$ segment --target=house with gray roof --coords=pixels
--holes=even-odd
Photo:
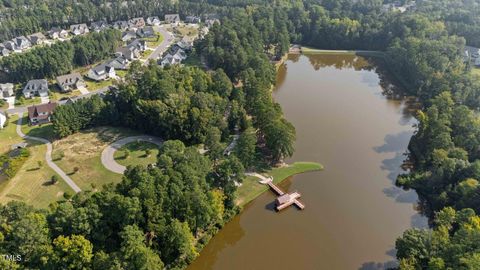
[[[46,97],[48,96],[48,83],[46,79],[34,79],[36,80],[32,80],[28,81],[23,90],[23,94],[25,98],[31,98],[35,96]]]
[[[101,81],[116,77],[116,75],[114,67],[109,66],[105,63],[96,66],[88,71],[87,76],[89,78],[96,81]]]
[[[78,73],[72,73],[65,75],[59,76],[56,78],[58,86],[59,86],[62,92],[70,92],[77,89],[86,87],[86,85],[84,81],[82,76]]]
[[[3,43],[0,43],[0,56],[8,56],[10,54],[10,50],[7,48],[6,47]]]
[[[136,30],[141,28],[145,26],[145,23],[144,18],[140,17],[136,17],[138,18],[133,18],[128,21],[128,25],[129,29]]]
[[[158,16],[151,16],[153,17],[148,17],[146,21],[146,24],[151,25],[149,26],[160,25],[161,22]]]
[[[5,47],[9,50],[12,51],[21,51],[31,47],[32,45],[30,41],[24,36],[20,36],[8,41],[4,42]]]
[[[48,32],[48,36],[52,39],[64,39],[68,37],[68,31],[65,30],[58,27],[54,27],[49,31]]]
[[[122,41],[127,42],[129,41],[137,38],[137,35],[135,31],[126,31],[128,32],[123,32],[122,35]]]
[[[128,29],[128,25],[127,21],[116,21],[112,23],[112,27],[119,30],[124,31]]]
[[[143,28],[142,28],[137,31],[137,35],[142,38],[154,37],[155,36],[155,32],[152,26],[148,26]]]
[[[90,30],[95,32],[99,32],[105,29],[109,28],[109,24],[106,21],[102,20],[101,21],[93,22],[90,25]]]
[[[116,70],[127,70],[129,61],[123,56],[119,56],[106,62],[106,66],[107,65],[114,68]]]
[[[11,83],[6,83],[4,84],[0,84],[0,99],[2,99],[14,96],[14,85]]]
[[[44,34],[40,32],[38,32],[33,34],[32,34],[28,36],[27,37],[31,43],[31,44],[35,45],[39,45],[43,44],[46,40],[46,38]]]
[[[165,17],[165,23],[173,24],[177,24],[180,23],[181,19],[180,21],[180,15],[178,14],[166,14]]]
[[[82,24],[75,24],[70,26],[70,31],[73,35],[77,36],[78,35],[83,35],[89,33],[89,29],[87,25],[84,23]]]
[[[197,24],[201,22],[201,18],[198,16],[187,16],[185,20],[186,23]]]

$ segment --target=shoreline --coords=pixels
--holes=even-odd
[[[317,171],[321,171],[325,168],[322,164],[315,162],[294,162],[286,166],[277,168],[273,168],[267,171],[263,172],[259,172],[259,174],[271,176],[273,179],[273,183],[276,184],[280,183],[289,178],[296,175],[304,173]],[[239,213],[243,212],[244,207],[254,200],[265,192],[269,190],[269,187],[260,183],[258,178],[254,176],[247,176],[244,180],[242,186],[237,188],[237,196],[236,205],[240,207]]]

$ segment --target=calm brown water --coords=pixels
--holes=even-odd
[[[325,165],[325,170],[296,176],[282,183],[280,187],[290,191],[299,190],[307,207],[303,212],[292,208],[277,213],[270,210],[274,197],[271,192],[266,193],[247,206],[244,212],[223,228],[204,249],[199,258],[187,269],[273,269],[280,270],[303,269],[382,269],[395,263],[394,241],[407,227],[426,227],[426,220],[414,210],[417,197],[415,193],[402,191],[394,186],[395,177],[402,171],[400,167],[413,129],[414,120],[406,103],[387,99],[382,93],[389,86],[364,58],[345,55],[323,55],[301,56],[291,56],[279,72],[277,86],[274,97],[281,105],[287,119],[295,125],[297,131],[296,152],[289,161],[316,161]]]

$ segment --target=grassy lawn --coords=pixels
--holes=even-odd
[[[18,118],[18,115],[14,115],[9,118],[8,123],[8,124],[5,128],[0,130],[0,155],[10,150],[10,145],[24,141],[19,137],[16,132],[16,122]]]
[[[25,116],[22,121],[22,129],[23,133],[29,136],[31,136],[43,138],[53,141],[54,140],[54,136],[53,125],[50,123],[41,125],[31,126],[28,125],[28,118],[29,117]]]
[[[89,91],[94,91],[99,89],[102,88],[109,86],[113,84],[113,80],[112,79],[108,80],[100,81],[98,82],[88,79],[85,80],[87,87],[88,90],[89,88]]]
[[[116,161],[120,164],[124,166],[135,165],[139,165],[146,166],[152,164],[156,162],[156,158],[158,154],[158,146],[154,144],[146,142],[133,142],[135,143],[130,143],[124,146],[124,148],[120,151],[115,152],[114,157]],[[125,153],[124,149],[129,151],[129,156],[125,159]],[[147,157],[146,151],[147,149],[151,151],[150,155]]]
[[[123,78],[125,78],[128,72],[127,70],[115,70],[117,76]]]
[[[144,38],[145,41],[147,41],[147,46],[150,48],[155,48],[160,45],[164,38],[160,33],[156,33],[156,36],[154,37]]]
[[[63,93],[58,90],[58,88],[55,88],[50,90],[49,95],[51,101],[59,101],[63,99],[74,97],[81,95],[81,93],[79,90],[75,90],[71,92]]]
[[[87,190],[92,189],[91,183],[95,183],[96,188],[101,188],[102,185],[110,183],[117,183],[121,181],[122,175],[108,171],[101,163],[101,153],[109,144],[123,137],[134,135],[139,135],[133,131],[125,129],[109,127],[102,127],[81,132],[62,139],[58,140],[53,143],[53,158],[56,164],[71,177],[80,188]],[[77,173],[73,173],[75,167],[79,168]],[[63,152],[63,158],[60,158]]]
[[[27,99],[23,98],[23,96],[19,97],[17,96],[15,100],[15,106],[29,106],[42,103],[41,102],[41,98],[39,97],[35,97]]]
[[[23,201],[37,208],[45,208],[51,203],[63,198],[64,191],[72,194],[74,193],[65,182],[61,178],[55,185],[51,185],[49,182],[52,176],[56,173],[47,166],[45,159],[46,146],[36,144],[36,142],[29,142],[31,155],[19,171],[16,176],[9,180],[4,180],[0,185],[0,203],[4,204],[10,201],[15,200]],[[39,160],[43,163],[41,167],[39,167]]]
[[[193,26],[182,24],[174,28],[169,27],[169,28],[166,29],[171,32],[176,33],[181,36],[195,37],[198,36],[198,28]]]
[[[475,76],[480,78],[480,68],[475,68],[475,67],[471,69],[471,74]]]
[[[268,175],[273,177],[273,182],[278,183],[286,179],[291,176],[305,172],[322,170],[323,168],[322,164],[311,162],[296,162],[285,167],[279,168],[274,168],[261,174]],[[259,178],[251,176],[247,176],[244,180],[242,185],[237,190],[237,199],[236,204],[242,207],[254,199],[267,190],[268,190],[268,186],[259,183]]]
[[[199,55],[193,52],[192,53],[188,55],[188,56],[183,62],[184,65],[191,66],[199,67],[203,68],[204,66],[202,63]]]

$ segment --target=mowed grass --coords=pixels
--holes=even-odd
[[[0,130],[0,155],[5,153],[10,150],[11,145],[16,143],[23,142],[22,138],[17,135],[16,130],[16,124],[18,117],[17,115],[13,115],[8,119],[8,124],[5,128]]]
[[[22,132],[27,135],[29,136],[38,137],[46,139],[50,141],[54,140],[55,134],[54,136],[53,124],[51,123],[44,124],[40,125],[30,126],[28,123],[28,117],[26,116],[25,115],[22,121]]]
[[[475,67],[471,69],[471,74],[478,78],[480,78],[480,68],[477,68]]]
[[[155,163],[159,150],[157,145],[148,142],[144,142],[140,141],[141,142],[136,142],[130,143],[126,145],[119,151],[115,152],[114,157],[116,162],[124,166],[137,165],[147,166],[147,165]],[[128,150],[129,156],[125,158],[125,150]],[[150,150],[150,154],[148,156],[145,150]]]
[[[87,88],[89,91],[93,91],[98,90],[105,87],[113,85],[114,81],[114,80],[111,79],[102,81],[97,81],[99,82],[89,79],[85,79],[85,81]]]
[[[144,39],[147,43],[147,45],[148,47],[153,49],[160,45],[161,43],[164,39],[163,35],[162,35],[159,33],[155,33],[155,35],[154,37],[144,38]]]
[[[296,162],[285,167],[278,168],[274,168],[263,173],[260,173],[266,176],[273,176],[273,183],[279,183],[291,176],[298,174],[312,171],[316,171],[323,170],[323,165],[313,162]],[[257,197],[264,192],[268,190],[268,186],[259,183],[259,178],[251,176],[247,176],[244,180],[242,185],[237,190],[237,197],[236,204],[242,207]]]
[[[101,162],[101,153],[111,143],[121,138],[138,134],[133,131],[125,129],[109,127],[100,127],[78,133],[56,141],[53,144],[53,157],[54,161],[64,172],[68,174],[77,185],[83,190],[87,190],[92,189],[92,182],[97,188],[101,188],[104,184],[113,183],[117,183],[121,181],[122,175],[111,172],[104,167]],[[78,171],[74,173],[74,167],[78,167]],[[63,158],[60,158],[63,153]]]
[[[51,178],[55,173],[46,163],[45,159],[46,145],[31,141],[27,141],[29,144],[29,148],[31,155],[16,175],[12,179],[3,181],[0,186],[0,203],[4,204],[12,200],[23,201],[37,208],[45,208],[51,203],[63,199],[64,192],[68,192],[73,195],[73,191],[59,176],[59,180],[56,184],[52,185],[49,182]],[[40,168],[38,162],[42,161],[42,165]]]

